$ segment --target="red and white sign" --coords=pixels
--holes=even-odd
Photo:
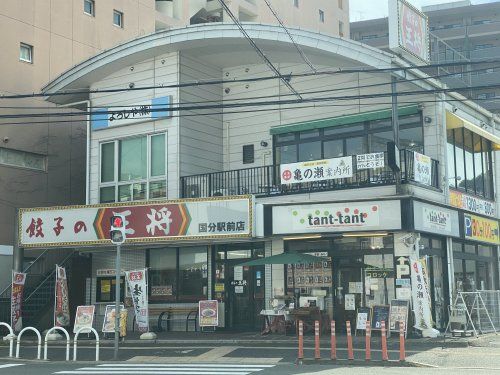
[[[147,269],[142,270],[132,271],[126,271],[126,278],[130,293],[133,303],[137,325],[140,332],[149,332],[149,319],[148,302],[147,279]]]
[[[166,201],[162,202],[121,205],[103,205],[73,206],[49,208],[21,209],[19,223],[20,247],[36,247],[86,245],[96,244],[109,245],[110,218],[114,215],[122,215],[125,219],[127,242],[148,242],[152,239],[163,240],[188,240],[204,238],[232,238],[251,237],[253,233],[253,201],[251,197],[210,198],[201,200]]]
[[[218,326],[218,300],[204,300],[199,302],[199,327],[214,327]]]
[[[15,332],[19,332],[23,328],[22,317],[22,302],[25,282],[26,280],[26,273],[21,273],[13,271],[12,274],[11,304],[11,326]]]
[[[74,324],[73,333],[79,332],[77,330],[84,328],[81,333],[89,333],[93,325],[94,316],[95,308],[94,304],[89,306],[78,306],[76,312],[75,320]]]
[[[353,177],[353,169],[352,156],[350,156],[337,158],[294,163],[280,165],[281,184],[294,184],[328,180]]]
[[[389,0],[389,47],[396,52],[401,52],[404,56],[421,63],[429,61],[429,39],[428,20],[427,16],[414,7],[405,0]]]
[[[54,321],[54,326],[61,327],[65,327],[70,325],[69,297],[67,279],[66,275],[66,271],[64,267],[60,267],[56,264],[56,275],[55,298]]]

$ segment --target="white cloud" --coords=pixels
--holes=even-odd
[[[351,21],[355,21],[378,18],[387,17],[388,13],[388,0],[350,0],[349,3]],[[423,6],[440,4],[453,2],[458,0],[410,0],[408,1],[419,9]],[[472,2],[474,3],[493,2],[497,0],[476,0]]]

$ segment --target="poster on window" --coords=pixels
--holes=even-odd
[[[65,268],[60,266],[56,265],[56,274],[55,297],[54,322],[54,326],[60,327],[64,327],[69,326],[70,322],[69,300],[67,279],[66,274]]]
[[[431,170],[432,170],[431,166],[432,162],[430,157],[424,155],[414,151],[414,181],[426,185],[432,185],[431,178]]]
[[[199,306],[198,310],[199,316],[199,327],[214,327],[218,326],[218,300],[204,300],[199,302]]]
[[[148,306],[147,279],[147,269],[142,270],[130,271],[126,271],[126,278],[130,293],[133,303],[137,325],[140,332],[149,332],[149,315]]]
[[[26,273],[22,273],[13,271],[12,274],[11,302],[11,326],[15,332],[21,331],[23,327],[22,316],[22,305],[23,295],[26,278]]]
[[[77,333],[81,329],[82,329],[81,333],[89,333],[93,325],[94,316],[95,308],[94,304],[89,306],[78,306],[76,312],[73,333]]]
[[[352,177],[353,173],[353,167],[352,156],[295,163],[293,163],[280,165],[281,184],[291,184],[312,182]]]

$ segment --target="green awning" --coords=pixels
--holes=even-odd
[[[379,120],[389,118],[392,116],[392,109],[381,110],[361,113],[317,120],[291,124],[271,128],[270,133],[271,135],[310,130],[357,123],[367,121]],[[419,112],[418,105],[412,105],[410,106],[399,107],[398,114],[400,116],[411,115]]]
[[[276,255],[262,258],[254,260],[239,264],[238,266],[252,266],[278,264],[302,264],[309,263],[322,262],[326,260],[325,258],[313,256],[305,253],[284,253]]]

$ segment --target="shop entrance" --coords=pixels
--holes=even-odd
[[[363,286],[363,267],[362,258],[358,257],[354,258],[338,258],[333,260],[334,284],[334,319],[344,327],[346,321],[355,322],[356,314],[356,309],[362,306]]]
[[[225,322],[225,328],[240,331],[251,331],[260,329],[260,324],[259,313],[265,306],[265,289],[264,266],[243,267],[238,265],[244,262],[264,256],[264,252],[263,248],[246,248],[242,247],[238,248],[231,246],[223,250],[218,248],[216,257],[215,274],[214,295],[219,302],[224,304]]]

